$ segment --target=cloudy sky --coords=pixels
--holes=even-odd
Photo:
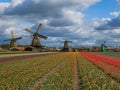
[[[29,45],[31,40],[31,35],[30,33],[25,31],[25,28],[28,28],[34,31],[37,29],[37,25],[42,22],[42,27],[40,32],[39,33],[43,35],[48,36],[48,40],[41,40],[42,44],[48,46],[62,46],[63,42],[63,40],[68,40],[72,41],[71,45],[74,46],[81,46],[85,45],[87,46],[100,45],[102,42],[107,41],[106,45],[112,46],[111,45],[119,46],[120,44],[120,0],[0,0],[0,44],[3,43],[10,43],[8,42],[3,42],[4,38],[5,39],[11,38],[11,31],[14,31],[16,37],[22,36],[23,38],[24,39],[18,41],[18,44]]]

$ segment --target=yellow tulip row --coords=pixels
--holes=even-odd
[[[4,63],[0,63],[0,67],[2,68],[0,74],[0,90],[4,89],[7,90],[5,89],[9,90],[11,89],[13,90],[17,89],[22,90],[28,87],[33,84],[34,84],[34,82],[43,76],[44,76],[44,74],[48,73],[50,70],[63,61],[65,60],[62,58],[66,57],[66,54],[53,54],[55,55],[44,56],[40,57],[32,58],[25,60],[21,60],[8,62]]]
[[[39,89],[37,90],[72,90],[73,88],[74,72],[73,68],[74,70],[74,57],[73,53],[67,53],[65,58],[63,59],[67,62],[64,63],[56,70],[54,74],[48,77],[46,81],[44,81],[40,86],[39,84]]]

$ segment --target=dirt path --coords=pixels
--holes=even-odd
[[[74,83],[73,90],[81,90],[80,87],[80,83],[78,71],[78,66],[77,53],[74,53],[74,58],[75,56],[74,63]]]
[[[55,53],[45,53],[33,54],[29,54],[15,55],[16,56],[12,55],[13,56],[0,57],[0,62],[4,62],[16,60],[26,59],[36,57],[49,55],[53,54],[57,54],[57,52]]]
[[[26,89],[27,90],[37,90],[41,83],[47,79],[50,75],[54,74],[56,69],[57,69],[64,63],[66,62],[64,61],[65,62],[61,62],[61,63],[57,65],[50,71],[41,78],[34,83],[35,84],[31,86]]]

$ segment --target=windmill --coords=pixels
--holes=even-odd
[[[72,43],[72,41],[69,41],[65,40],[64,43],[63,50],[64,52],[68,52],[72,50],[71,49],[68,43]]]
[[[15,32],[11,31],[11,39],[7,39],[3,41],[10,41],[10,48],[15,47],[17,47],[17,42],[16,44],[17,40],[19,40],[23,38],[21,37],[14,38],[14,33]]]
[[[106,41],[105,40],[103,44],[102,42],[100,49],[102,52],[106,51],[107,46],[105,45]]]
[[[36,32],[31,31],[33,30],[25,29],[25,31],[32,33],[32,37],[31,44],[29,44],[33,47],[39,48],[43,46],[41,44],[40,41],[41,37],[43,39],[47,39],[47,37],[42,35],[38,33],[40,30],[42,26],[41,22],[38,26],[37,30],[36,31]]]

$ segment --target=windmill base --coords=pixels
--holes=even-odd
[[[72,48],[63,48],[63,50],[61,51],[66,52],[71,52],[72,50]]]
[[[38,47],[40,48],[29,46],[25,48],[25,51],[29,51],[36,52],[45,52],[47,50],[42,49],[44,48]]]
[[[14,47],[10,48],[10,51],[24,51],[26,49],[23,47]]]

